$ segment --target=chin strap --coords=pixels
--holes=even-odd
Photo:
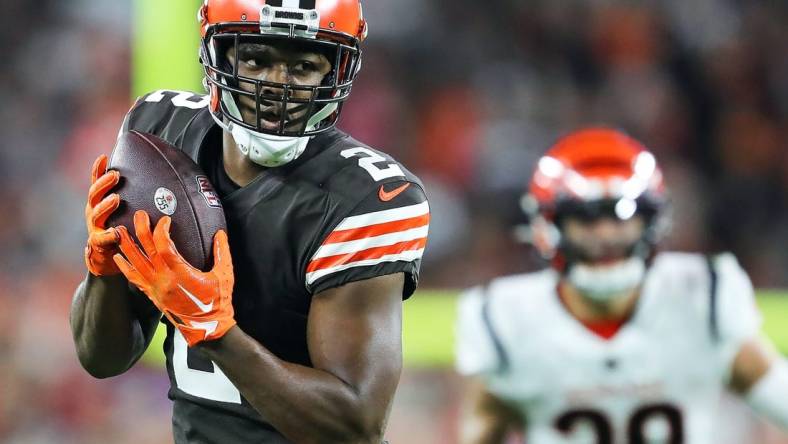
[[[290,137],[271,135],[262,133],[254,132],[240,126],[231,123],[227,126],[240,151],[251,160],[255,163],[267,167],[278,167],[293,161],[303,153],[311,137]]]
[[[250,130],[232,122],[226,123],[211,111],[211,115],[218,125],[226,131],[230,132],[239,150],[253,162],[265,167],[278,167],[293,161],[303,153],[311,137],[307,136],[300,137],[272,135]],[[318,123],[332,114],[339,107],[335,102],[325,106],[311,117],[307,123],[307,130],[313,130]],[[233,117],[240,120],[242,115],[231,95],[227,91],[222,91],[222,100]]]
[[[634,256],[622,262],[609,266],[592,266],[580,263],[569,264],[567,275],[567,280],[580,291],[583,295],[596,302],[605,302],[626,294],[640,284],[645,276],[646,268],[645,260],[638,256]]]

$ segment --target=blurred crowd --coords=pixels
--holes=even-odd
[[[395,2],[367,2],[364,9],[371,22],[364,69],[342,124],[362,139],[401,158],[427,181],[434,216],[424,282],[443,287],[473,284],[497,274],[539,265],[528,252],[511,244],[511,228],[521,217],[517,203],[537,158],[561,135],[580,126],[605,125],[622,128],[651,147],[664,167],[673,198],[674,230],[666,247],[700,251],[734,250],[759,288],[788,285],[788,56],[788,4],[782,2],[701,0],[625,1],[540,1],[402,0]]]
[[[788,3],[767,1],[681,0],[641,1],[396,0],[363,3],[370,28],[363,69],[339,126],[368,144],[391,153],[424,179],[432,205],[431,239],[423,267],[422,286],[456,288],[541,265],[532,249],[514,242],[513,227],[524,221],[517,204],[536,159],[557,137],[579,126],[606,125],[622,128],[649,146],[663,165],[671,192],[674,229],[665,247],[701,251],[735,251],[758,287],[788,287],[788,78]],[[82,252],[86,235],[82,219],[90,164],[99,153],[109,152],[130,99],[129,75],[132,1],[79,0],[27,2],[10,0],[0,3],[0,33],[4,63],[0,71],[0,199],[4,204],[0,225],[0,393],[0,443],[169,442],[169,404],[164,396],[168,384],[160,369],[140,367],[116,381],[95,381],[86,376],[76,362],[67,322],[71,293],[84,274]],[[414,375],[405,380],[434,388],[432,403],[453,402],[452,384],[431,384],[435,376]],[[453,427],[454,404],[433,415],[435,437]],[[404,389],[404,397],[418,398],[420,392]]]

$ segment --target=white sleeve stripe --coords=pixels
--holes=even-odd
[[[427,237],[429,226],[423,226],[403,231],[351,241],[330,244],[326,244],[320,247],[311,260],[342,254],[355,253],[371,248],[386,246],[395,244],[401,242]]]
[[[409,250],[396,254],[386,255],[378,258],[353,262],[330,268],[320,269],[306,274],[306,282],[308,286],[313,284],[316,281],[321,278],[336,272],[342,271],[350,268],[375,265],[386,262],[405,261],[412,261],[421,258],[424,248],[416,250]]]
[[[424,215],[429,213],[428,201],[425,201],[419,204],[392,209],[368,213],[360,215],[345,218],[333,231],[339,231],[357,228],[384,223],[392,222]]]

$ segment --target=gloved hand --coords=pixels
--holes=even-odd
[[[205,341],[218,339],[236,324],[232,302],[232,293],[234,282],[233,267],[226,232],[222,230],[216,233],[213,242],[214,268],[207,272],[203,272],[188,264],[178,252],[169,235],[171,219],[166,216],[161,218],[151,234],[149,215],[144,211],[136,211],[134,218],[135,232],[142,246],[142,251],[130,236],[125,226],[118,227],[121,253],[114,256],[115,262],[127,279],[143,291],[159,309],[182,334],[190,346]]]
[[[109,215],[117,209],[120,203],[120,196],[114,193],[106,197],[107,192],[117,184],[121,175],[116,171],[106,171],[108,159],[106,155],[102,155],[97,158],[92,167],[91,182],[85,212],[88,236],[87,245],[85,249],[85,263],[90,273],[96,276],[105,276],[118,275],[120,271],[113,260],[113,256],[119,252],[118,247],[119,237],[117,229],[113,227],[107,228],[105,224]]]

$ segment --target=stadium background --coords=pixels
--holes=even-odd
[[[433,217],[430,246],[423,268],[422,291],[406,304],[406,365],[389,428],[392,443],[454,443],[462,381],[450,371],[454,290],[497,276],[540,266],[532,250],[512,242],[512,227],[522,221],[515,204],[535,159],[557,136],[581,124],[606,123],[621,127],[647,143],[662,161],[672,190],[675,226],[667,247],[697,251],[734,250],[761,292],[767,333],[788,353],[787,298],[775,289],[788,287],[788,9],[785,2],[702,0],[625,1],[401,0],[364,2],[371,33],[365,48],[365,65],[339,126],[403,161],[425,180],[431,198]],[[197,1],[4,0],[0,6],[3,63],[0,72],[0,200],[3,204],[0,234],[0,443],[170,443],[167,380],[154,352],[124,377],[95,381],[78,368],[67,324],[70,295],[85,271],[80,259],[85,237],[82,215],[90,162],[100,153],[109,151],[132,96],[160,88],[200,90],[195,17]],[[784,442],[731,401],[724,401],[720,442]]]

